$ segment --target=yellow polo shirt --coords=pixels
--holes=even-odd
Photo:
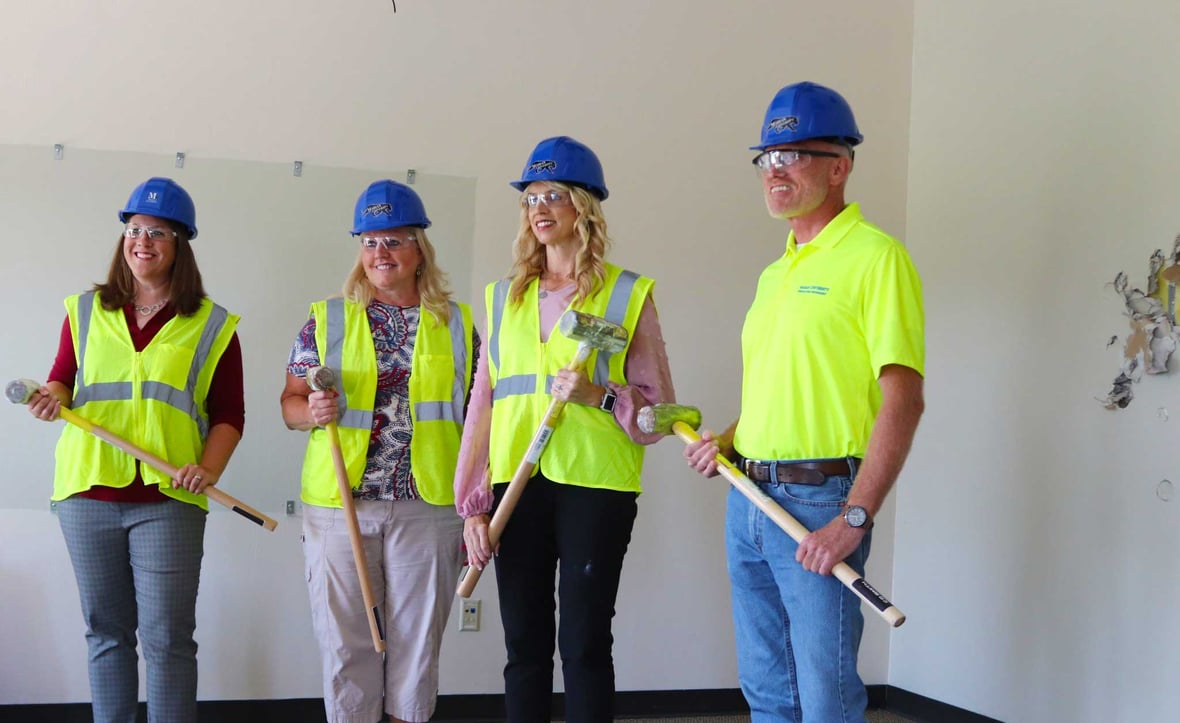
[[[799,460],[864,455],[882,398],[877,380],[883,366],[896,363],[924,373],[924,317],[920,279],[906,250],[899,242],[864,220],[857,204],[850,204],[809,243],[799,248],[791,232],[784,255],[763,271],[742,331],[743,377],[741,416],[734,437],[735,449],[744,457],[759,459]]]

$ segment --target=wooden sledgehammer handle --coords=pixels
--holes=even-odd
[[[385,651],[385,644],[377,607],[368,572],[367,558],[364,550],[350,482],[340,442],[337,423],[333,421],[327,424],[325,428],[329,438],[331,453],[342,503],[343,513],[347,526],[356,569],[360,582],[363,600],[367,613],[371,636],[375,651],[380,652]]]
[[[178,468],[161,458],[112,433],[63,405],[60,409],[61,418],[123,451],[142,462],[174,478],[178,473]],[[273,531],[277,526],[277,521],[219,489],[215,486],[209,485],[201,491],[209,498],[268,530]]]
[[[525,454],[498,505],[489,524],[488,535],[490,544],[493,549],[497,546],[510,517],[526,486],[536,470],[539,460],[549,441],[567,402],[553,398]],[[483,571],[473,566],[468,566],[466,573],[459,583],[456,593],[459,597],[466,598],[470,597]],[[580,344],[576,358],[564,368],[571,371],[580,369],[593,350],[589,344]]]
[[[740,492],[797,542],[801,542],[810,532],[806,527],[768,496],[730,461],[719,453],[715,456],[718,466],[718,471]],[[898,627],[905,622],[906,615],[874,588],[848,564],[842,561],[833,566],[832,574],[870,606],[893,627]],[[681,421],[672,423],[672,430],[684,443],[695,443],[701,438],[692,427]]]
[[[334,418],[324,426],[328,439],[339,493],[341,498],[342,514],[346,523],[356,571],[360,584],[374,649],[378,652],[384,652],[386,648],[378,609],[372,587],[352,490],[346,463],[343,456],[337,423]],[[335,370],[326,366],[319,366],[308,370],[304,379],[313,391],[337,391],[338,376]]]

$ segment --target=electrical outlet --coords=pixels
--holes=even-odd
[[[466,599],[462,601],[461,610],[460,631],[478,631],[480,627],[481,600],[477,599]]]

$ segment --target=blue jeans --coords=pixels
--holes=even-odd
[[[806,571],[794,560],[798,544],[736,489],[730,489],[727,510],[726,539],[740,684],[751,710],[752,722],[863,723],[868,694],[857,672],[856,661],[863,625],[859,598],[835,578]],[[760,482],[759,487],[811,531],[820,528],[840,514],[852,484],[851,476],[829,476],[821,486]],[[845,562],[862,574],[871,543],[871,531]]]

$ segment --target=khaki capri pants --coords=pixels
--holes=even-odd
[[[434,712],[438,690],[440,645],[453,602],[460,568],[463,522],[452,505],[436,506],[420,500],[382,501],[356,500],[356,509],[376,605],[380,611],[387,649],[385,655],[375,652],[342,509],[306,505],[303,518],[305,569],[315,635],[321,651],[325,708],[329,723],[373,723],[387,714],[406,721],[427,722]]]

